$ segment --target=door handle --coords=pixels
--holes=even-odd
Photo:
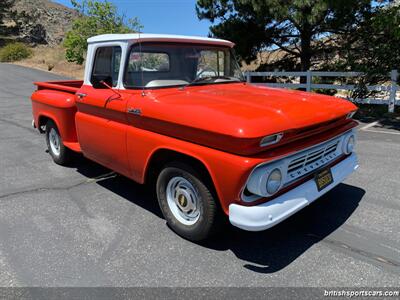
[[[139,117],[142,113],[141,109],[137,108],[128,108],[127,111],[129,114],[138,115]]]
[[[78,93],[76,94],[79,99],[81,100],[88,95],[84,93]]]

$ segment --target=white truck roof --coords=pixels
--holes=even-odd
[[[234,46],[234,43],[226,40],[210,38],[200,37],[194,36],[172,35],[160,34],[128,33],[130,34],[105,34],[91,37],[86,41],[89,43],[97,43],[113,41],[128,41],[133,40],[139,42],[139,38],[141,42],[149,41],[158,42],[172,42],[195,43],[204,43],[209,44],[222,45],[232,47]]]

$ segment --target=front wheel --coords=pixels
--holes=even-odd
[[[72,150],[71,150],[64,146],[63,142],[58,129],[55,123],[51,120],[49,120],[46,125],[46,141],[49,153],[52,157],[54,162],[60,165],[68,165],[72,158],[73,154]]]
[[[198,241],[206,239],[216,232],[219,228],[219,221],[217,217],[219,209],[213,196],[210,190],[204,182],[203,178],[196,173],[190,166],[182,163],[172,163],[164,167],[165,168],[159,174],[156,186],[158,201],[163,214],[170,227],[177,233],[185,238],[194,241]]]

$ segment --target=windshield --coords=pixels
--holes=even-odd
[[[126,88],[151,88],[203,84],[212,84],[244,81],[244,78],[232,50],[228,47],[207,45],[186,44],[150,43],[142,43],[141,45],[135,44],[130,51],[124,78],[124,84]]]

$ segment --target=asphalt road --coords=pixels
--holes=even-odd
[[[71,169],[54,164],[46,150],[44,137],[31,128],[31,107],[29,97],[34,88],[31,82],[62,79],[49,73],[6,64],[0,64],[0,286],[170,286],[174,287],[209,286],[399,286],[400,278],[400,133],[396,128],[381,128],[359,131],[358,149],[360,164],[358,172],[325,196],[290,219],[268,231],[251,233],[230,227],[218,238],[201,245],[184,240],[175,234],[166,226],[155,201],[146,189],[94,163],[81,159]]]

